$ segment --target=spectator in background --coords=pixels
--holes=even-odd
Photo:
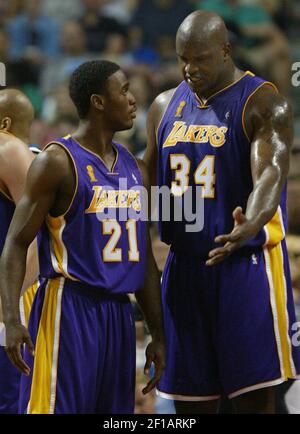
[[[234,49],[243,65],[248,65],[256,73],[263,76],[276,84],[281,92],[286,95],[289,91],[290,85],[290,56],[288,42],[285,36],[274,22],[269,14],[260,4],[258,0],[203,0],[198,3],[199,9],[214,11],[223,17],[230,30],[234,30],[238,37],[238,46]]]
[[[87,51],[87,44],[85,32],[79,22],[71,20],[71,21],[66,22],[62,28],[61,37],[61,52],[60,57],[50,62],[45,68],[42,75],[41,86],[43,95],[49,95],[62,83],[68,80],[68,79],[72,73],[78,66],[86,61],[91,60],[91,56]]]
[[[129,25],[133,11],[137,6],[139,0],[102,0],[102,10],[105,16],[115,18],[121,23],[125,25]]]
[[[29,58],[35,62],[40,64],[48,58],[52,58],[57,56],[59,52],[59,31],[58,24],[56,20],[42,14],[41,9],[41,0],[25,0],[23,12],[10,20],[8,24],[8,31],[10,35],[11,43],[10,53],[13,58]]]
[[[135,11],[131,24],[134,27],[130,30],[134,35],[134,40],[139,40],[141,45],[153,47],[159,53],[161,45],[161,39],[164,38],[163,46],[165,46],[167,38],[169,40],[169,44],[175,51],[174,41],[177,29],[182,21],[193,9],[192,4],[181,0],[140,0]]]
[[[132,138],[133,153],[137,154],[145,149],[147,144],[146,126],[147,114],[151,99],[153,97],[151,84],[145,75],[135,73],[130,76],[130,90],[135,96],[137,108],[136,118],[134,126],[134,130]]]
[[[50,124],[57,122],[57,119],[64,118],[75,118],[78,123],[78,118],[76,110],[74,105],[69,95],[67,82],[62,82],[60,85],[53,89],[53,90],[44,101],[42,115],[43,120]]]
[[[5,64],[8,62],[9,58],[9,48],[10,44],[9,37],[5,29],[0,27],[0,62],[5,63]]]
[[[81,0],[43,0],[43,11],[45,15],[53,17],[61,23],[63,23],[72,19],[78,19],[82,13],[82,9]]]
[[[80,23],[81,23],[86,35],[87,41],[87,50],[93,53],[98,53],[104,50],[108,36],[112,34],[120,34],[126,37],[126,27],[114,19],[109,17],[104,16],[102,11],[101,4],[101,0],[81,0],[83,8],[83,13],[80,19]]]
[[[128,45],[127,38],[123,35],[117,33],[111,34],[107,37],[105,46],[104,50],[101,54],[101,58],[114,62],[121,65],[123,70],[127,71],[134,66],[134,58],[132,54],[128,50]]]
[[[16,16],[21,11],[22,7],[23,0],[0,0],[0,24],[1,26],[7,24],[8,20],[12,17]]]

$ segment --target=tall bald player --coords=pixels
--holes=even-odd
[[[153,175],[152,183],[169,186],[174,196],[183,196],[189,186],[193,192],[193,201],[204,200],[204,228],[198,233],[186,232],[185,227],[189,222],[160,221],[161,239],[172,247],[163,276],[163,299],[167,346],[166,369],[158,388],[160,396],[175,399],[177,412],[215,412],[222,392],[232,399],[237,412],[266,413],[274,411],[274,386],[298,375],[300,367],[299,351],[291,343],[292,325],[295,320],[290,274],[285,240],[286,218],[286,180],[289,164],[289,152],[292,141],[292,113],[286,99],[278,93],[275,86],[250,72],[239,70],[233,63],[227,30],[221,18],[214,13],[198,11],[188,16],[179,27],[176,39],[176,50],[184,80],[177,87],[158,96],[151,107],[148,122],[149,145],[145,157],[149,170]]]
[[[34,157],[33,153],[28,148],[30,126],[34,116],[34,110],[29,100],[22,92],[12,89],[8,89],[0,91],[0,217],[0,252],[1,254],[9,227],[15,209],[15,205],[19,200],[22,194],[25,184],[26,177],[28,169]],[[17,413],[18,409],[19,388],[20,382],[20,374],[17,369],[12,366],[3,346],[0,346],[0,413]],[[38,269],[36,254],[33,244],[27,256],[27,274],[24,281],[23,288],[28,288],[34,279]],[[24,296],[21,301],[21,310],[20,314],[24,323],[27,320],[32,297],[33,287]],[[2,333],[4,337],[4,326],[2,322],[1,302],[0,304],[0,326]]]

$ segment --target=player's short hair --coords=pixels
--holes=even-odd
[[[84,119],[88,114],[90,107],[90,101],[91,95],[101,93],[104,89],[105,82],[109,77],[120,69],[120,66],[112,62],[104,60],[96,60],[92,61],[86,62],[79,66],[72,74],[69,85],[69,94],[76,107],[80,119]]]

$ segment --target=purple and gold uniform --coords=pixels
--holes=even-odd
[[[0,414],[4,413],[11,414],[17,413],[18,407],[20,376],[20,372],[13,366],[8,357],[3,346],[0,346]],[[0,213],[1,217],[0,234],[0,254],[2,251],[8,230],[15,208],[15,204],[2,190],[0,193]]]
[[[247,71],[238,81],[213,95],[204,103],[196,96],[184,81],[178,86],[164,114],[158,129],[159,175],[159,186],[170,186],[173,197],[183,195],[190,186],[194,200],[204,199],[204,225],[202,230],[197,232],[187,232],[184,227],[191,221],[160,221],[161,240],[172,246],[163,275],[163,300],[167,345],[166,369],[159,384],[158,393],[167,398],[190,401],[217,399],[223,392],[231,397],[256,389],[278,384],[289,378],[296,378],[300,371],[299,350],[291,345],[292,324],[296,321],[285,238],[286,222],[286,186],[283,192],[278,210],[272,219],[253,239],[223,262],[212,267],[204,265],[210,250],[216,247],[214,240],[217,235],[229,233],[233,228],[232,212],[239,205],[245,212],[248,199],[253,187],[250,162],[251,145],[244,124],[244,113],[250,98],[263,86],[274,86]],[[203,187],[198,192],[196,186]]]
[[[40,273],[45,280],[38,290],[33,305],[29,323],[29,331],[35,345],[35,355],[34,360],[26,351],[25,358],[33,373],[30,377],[22,375],[20,413],[132,413],[134,408],[135,368],[135,328],[131,305],[127,293],[133,293],[143,286],[145,273],[146,243],[145,223],[141,220],[142,208],[142,179],[136,161],[126,149],[117,143],[113,144],[116,154],[115,162],[110,173],[100,157],[79,144],[70,135],[55,142],[65,150],[73,164],[76,175],[76,190],[69,208],[64,215],[57,217],[47,216],[39,242]],[[121,219],[121,213],[135,211],[129,218]],[[127,187],[123,189],[119,186],[120,179],[126,179]],[[107,211],[114,211],[115,216],[105,217]]]
[[[20,383],[21,373],[14,367],[6,354],[4,347],[0,345],[0,414],[14,414],[18,413],[18,407]],[[0,254],[1,256],[7,234],[15,209],[15,204],[2,190],[0,193],[0,213],[1,217],[0,234]],[[20,316],[23,325],[27,326],[31,305],[38,285],[36,284],[31,286],[20,299]]]

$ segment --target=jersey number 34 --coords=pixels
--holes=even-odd
[[[175,178],[171,185],[171,191],[174,196],[182,196],[187,190],[189,186],[190,172],[191,163],[188,157],[184,154],[170,154],[170,168],[175,171]],[[195,185],[202,185],[202,198],[215,198],[215,184],[216,176],[214,172],[215,160],[215,155],[207,155],[200,163],[194,173],[194,181]]]

